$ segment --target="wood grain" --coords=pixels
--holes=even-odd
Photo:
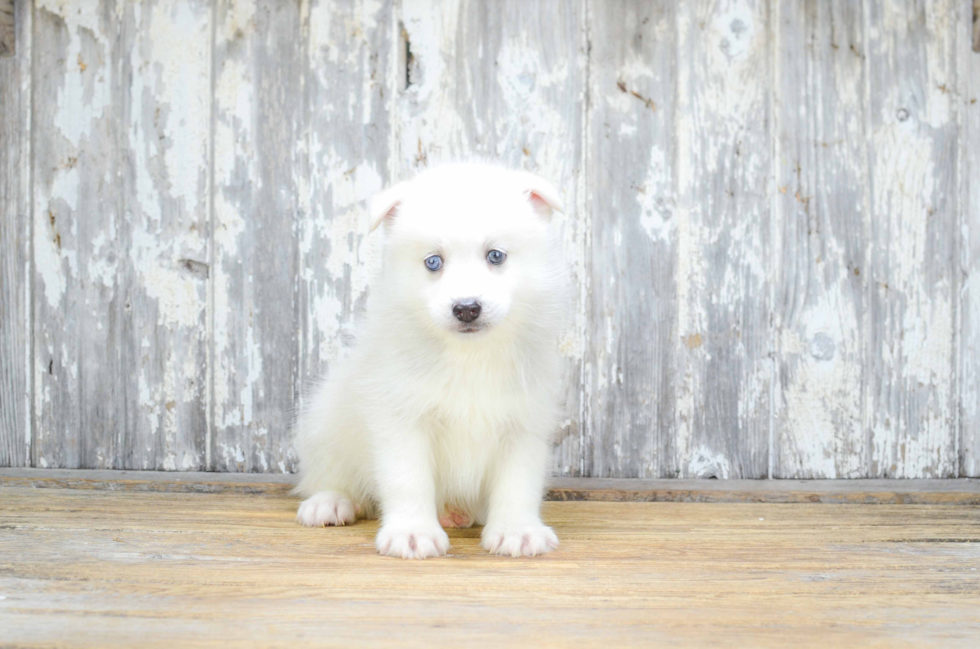
[[[677,272],[678,327],[673,343],[678,350],[672,376],[677,394],[674,473],[683,477],[756,478],[768,476],[771,415],[771,256],[770,34],[767,2],[718,3],[703,0],[677,6],[676,100]]]
[[[38,466],[195,469],[204,466],[206,347],[205,319],[207,276],[207,138],[209,119],[209,8],[206,2],[114,6],[106,2],[77,6],[40,3],[36,10],[36,37],[46,45],[35,53],[34,123],[46,125],[34,133],[34,188],[35,332],[34,361],[36,426],[33,463]]]
[[[774,106],[776,184],[773,221],[776,235],[774,255],[776,356],[777,380],[775,384],[773,478],[853,478],[869,476],[870,451],[866,431],[863,386],[869,379],[865,344],[869,316],[868,273],[871,186],[869,177],[866,90],[866,35],[860,2],[778,2],[774,6],[776,76]]]
[[[12,48],[0,61],[0,322],[0,466],[24,466],[29,464],[30,443],[32,426],[31,341],[31,205],[31,138],[31,15],[22,5],[18,8],[16,26],[20,31],[16,56]],[[8,3],[10,14],[9,30],[12,44],[15,24],[13,3]],[[0,34],[7,28],[0,14]]]
[[[118,221],[118,190],[117,175],[116,162],[109,151],[120,123],[104,110],[111,102],[112,71],[108,19],[90,7],[71,24],[56,10],[40,4],[35,11],[34,38],[41,44],[33,59],[35,122],[52,125],[33,134],[34,164],[32,217],[34,272],[34,354],[33,363],[35,424],[31,465],[43,467],[87,467],[111,465],[117,458],[118,448],[113,442],[115,426],[105,417],[93,422],[84,421],[82,400],[113,405],[111,387],[114,383],[105,372],[100,376],[101,364],[114,356],[108,351],[110,331],[117,332],[119,325],[114,318],[110,328],[102,323],[116,283],[115,267],[108,274],[108,287],[101,281],[93,285],[77,281],[79,248]],[[115,248],[116,237],[103,236],[110,249],[99,254],[116,259],[124,251]],[[58,96],[65,96],[63,109],[59,110]],[[86,302],[95,302],[96,308],[85,309]],[[75,214],[91,215],[83,221]],[[87,333],[94,328],[99,335]]]
[[[589,444],[581,449],[587,476],[660,477],[678,474],[675,464],[677,387],[673,372],[676,356],[680,351],[677,322],[677,205],[675,128],[676,102],[676,19],[674,3],[631,2],[626,4],[597,2],[590,4],[590,123],[588,182],[590,193],[589,313],[585,393],[588,417],[583,423]]]
[[[302,149],[304,105],[304,37],[300,5],[271,0],[255,3],[220,1],[216,6],[214,56],[214,112],[213,271],[211,315],[213,328],[210,468],[220,471],[294,471],[295,459],[288,442],[299,372],[299,248],[294,237],[299,225],[299,203],[305,159]]]
[[[961,172],[959,178],[962,187],[959,217],[959,275],[961,279],[959,294],[960,337],[958,341],[959,383],[959,475],[980,478],[980,180],[980,113],[980,53],[974,53],[980,44],[980,0],[974,0],[974,52],[969,51],[962,44],[968,37],[962,28],[958,33],[958,51],[961,55],[958,62],[961,67],[958,102],[961,128]]]
[[[206,467],[208,364],[207,297],[210,271],[209,176],[211,3],[207,0],[176,3],[164,1],[125,7],[117,29],[124,39],[116,114],[124,125],[118,156],[123,187],[120,215],[126,255],[116,270],[120,337],[108,351],[121,361],[114,377],[118,415],[108,417],[122,446],[114,467],[175,470],[200,470]],[[107,418],[98,408],[91,416]]]
[[[866,57],[870,178],[872,190],[870,236],[875,243],[870,253],[870,268],[863,269],[870,292],[865,397],[869,413],[870,477],[946,477],[958,474],[955,427],[954,362],[955,253],[957,194],[958,135],[952,88],[956,87],[954,20],[958,14],[954,1],[926,4],[868,3],[865,8],[866,29],[875,34],[860,55]]]
[[[299,316],[301,320],[299,399],[309,393],[318,378],[327,374],[333,363],[348,352],[370,293],[369,284],[378,267],[380,233],[370,236],[366,208],[371,197],[391,183],[392,111],[398,86],[394,44],[396,37],[392,3],[326,1],[312,2],[304,19],[308,44],[305,65],[305,103],[301,154],[306,164],[299,210]]]
[[[451,530],[451,556],[416,563],[380,558],[373,549],[374,522],[329,529],[303,529],[294,523],[293,498],[210,494],[147,494],[37,490],[0,488],[0,543],[2,562],[0,613],[5,642],[18,646],[125,646],[137,640],[144,646],[302,646],[327,643],[429,646],[437,643],[644,646],[654,644],[727,644],[744,646],[911,645],[973,646],[980,624],[980,510],[956,507],[637,503],[548,503],[543,513],[563,542],[558,552],[525,561],[490,556],[478,548],[479,529]]]

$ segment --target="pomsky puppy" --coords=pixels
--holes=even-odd
[[[307,526],[345,525],[360,517],[381,516],[376,546],[380,554],[406,558],[443,556],[451,545],[443,528],[483,524],[482,547],[494,554],[531,557],[557,548],[557,536],[540,519],[540,508],[558,414],[559,364],[557,341],[566,287],[557,236],[550,224],[553,210],[564,211],[555,188],[535,175],[477,162],[434,167],[381,193],[372,203],[372,230],[383,224],[385,234],[382,270],[372,289],[366,320],[350,357],[318,388],[299,416],[295,433],[301,474],[296,491],[305,498],[298,509],[297,520]]]

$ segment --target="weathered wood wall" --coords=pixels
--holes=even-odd
[[[566,360],[567,415],[556,450],[556,474],[631,477],[808,478],[980,476],[980,53],[973,52],[972,0],[886,2],[882,0],[572,1],[204,0],[17,2],[14,50],[0,60],[0,300],[0,465],[276,472],[296,469],[287,431],[292,413],[309,383],[343,353],[368,297],[379,243],[367,234],[364,201],[381,188],[433,160],[485,154],[548,176],[561,188],[570,210],[558,220],[577,287],[573,319],[559,343]]]

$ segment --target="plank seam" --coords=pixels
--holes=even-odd
[[[214,198],[215,190],[215,121],[216,117],[215,106],[216,82],[216,40],[217,0],[212,0],[210,4],[209,67],[209,98],[208,168],[208,188],[207,192],[208,208],[208,262],[206,330],[207,340],[206,396],[205,413],[206,420],[205,439],[205,457],[204,466],[207,471],[214,471],[212,460],[215,391],[214,368],[214,328],[215,240]]]
[[[25,7],[26,2],[15,3],[15,26],[24,28],[25,36],[22,48],[26,44],[29,74],[27,126],[28,134],[28,214],[28,275],[26,283],[27,321],[26,377],[28,385],[25,397],[27,404],[27,411],[25,415],[27,466],[35,466],[37,439],[37,425],[34,400],[36,392],[35,361],[35,311],[36,269],[34,244],[35,238],[34,214],[35,204],[34,188],[35,150],[33,144],[33,130],[35,75],[33,39],[33,2]]]
[[[957,240],[959,247],[957,258],[960,264],[959,272],[955,273],[957,314],[956,319],[957,347],[953,349],[957,360],[957,383],[954,390],[957,455],[957,475],[964,478],[969,477],[970,473],[967,464],[967,429],[963,417],[966,405],[965,366],[968,350],[963,337],[964,320],[963,299],[968,286],[971,273],[977,270],[971,267],[973,234],[971,230],[971,218],[976,206],[972,205],[970,180],[971,162],[969,153],[973,135],[971,125],[970,107],[976,100],[974,82],[975,76],[974,67],[977,63],[977,57],[971,56],[971,52],[980,52],[980,0],[972,0],[972,48],[970,41],[969,27],[967,27],[967,42],[963,48],[956,47],[961,52],[960,61],[962,69],[958,66],[957,74],[962,81],[958,87],[960,100],[958,113],[960,121],[959,146],[959,164],[958,181],[960,185],[959,224]],[[974,301],[980,296],[973,296]]]
[[[954,271],[951,280],[953,319],[953,337],[952,346],[953,368],[951,398],[953,426],[954,464],[953,471],[955,476],[964,477],[964,469],[960,420],[962,393],[960,388],[963,369],[962,344],[962,295],[964,262],[963,251],[968,248],[963,239],[963,227],[954,227],[953,240]],[[961,49],[960,40],[963,32],[954,28],[955,76],[956,99],[957,153],[955,166],[957,194],[957,215],[956,226],[963,223],[967,205],[966,188],[964,169],[966,168],[966,148],[963,143],[969,143],[968,132],[968,120],[965,115],[965,107],[962,99],[964,86],[969,89],[969,63],[961,51],[968,49],[969,43]],[[974,0],[973,20],[976,25],[976,8],[980,6],[980,0]]]
[[[591,92],[591,76],[592,56],[591,29],[592,7],[591,0],[584,0],[582,8],[583,14],[583,33],[585,40],[585,56],[582,143],[582,168],[579,175],[577,204],[578,203],[581,232],[581,244],[582,274],[579,280],[579,297],[581,308],[585,311],[580,332],[583,355],[579,362],[579,476],[586,476],[586,429],[590,424],[591,407],[589,391],[587,387],[586,358],[585,350],[589,349],[588,342],[588,324],[591,320],[591,304],[588,298],[588,284],[591,273],[592,260],[590,255],[591,229],[591,203],[589,199],[589,186],[592,175],[591,136],[592,99]],[[588,473],[594,470],[593,465]]]
[[[670,418],[673,436],[668,476],[679,477],[682,472],[678,446],[681,416],[679,394],[684,382],[680,377],[682,352],[675,340],[683,331],[680,303],[681,264],[680,259],[682,233],[678,219],[671,243],[677,251],[677,261],[672,264],[674,300],[674,307],[672,315],[672,330],[675,334],[668,339],[670,359],[669,364],[675,383],[673,388]],[[671,75],[672,120],[668,137],[670,145],[670,183],[676,203],[679,207],[682,201],[680,181],[680,121],[678,117],[680,112],[680,38],[680,5],[674,8],[671,18],[672,39],[671,48],[673,56]]]
[[[868,189],[864,194],[864,208],[867,215],[862,221],[862,228],[866,227],[868,220],[873,218],[872,207],[875,180],[872,173],[873,144],[869,135],[873,134],[871,119],[871,103],[870,30],[871,24],[870,11],[867,0],[862,0],[861,5],[863,27],[862,40],[862,47],[864,54],[862,61],[862,72],[864,79],[863,111],[865,140],[865,174],[868,184]],[[868,406],[871,376],[866,380],[862,380],[861,413],[866,453],[865,464],[865,477],[871,477],[874,463],[873,440],[870,410]],[[867,370],[869,348],[871,343],[871,283],[863,282],[862,290],[865,307],[862,314],[861,352],[862,362]],[[871,253],[874,246],[870,236],[864,232],[866,276],[873,277],[873,257]]]
[[[776,246],[777,218],[779,211],[779,202],[776,192],[778,156],[780,150],[777,124],[778,116],[775,104],[777,80],[779,44],[779,0],[773,0],[769,5],[767,32],[769,36],[767,47],[769,47],[769,113],[771,117],[769,123],[770,153],[770,181],[769,250],[767,271],[769,288],[769,355],[770,367],[767,478],[773,479],[775,448],[775,418],[776,386],[779,379],[776,349],[777,345],[777,337],[775,311],[776,305],[775,259],[777,252]]]

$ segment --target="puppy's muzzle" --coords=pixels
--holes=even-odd
[[[453,305],[452,309],[454,317],[458,320],[465,323],[472,323],[479,317],[482,308],[480,302],[475,299],[471,298],[457,301]]]

